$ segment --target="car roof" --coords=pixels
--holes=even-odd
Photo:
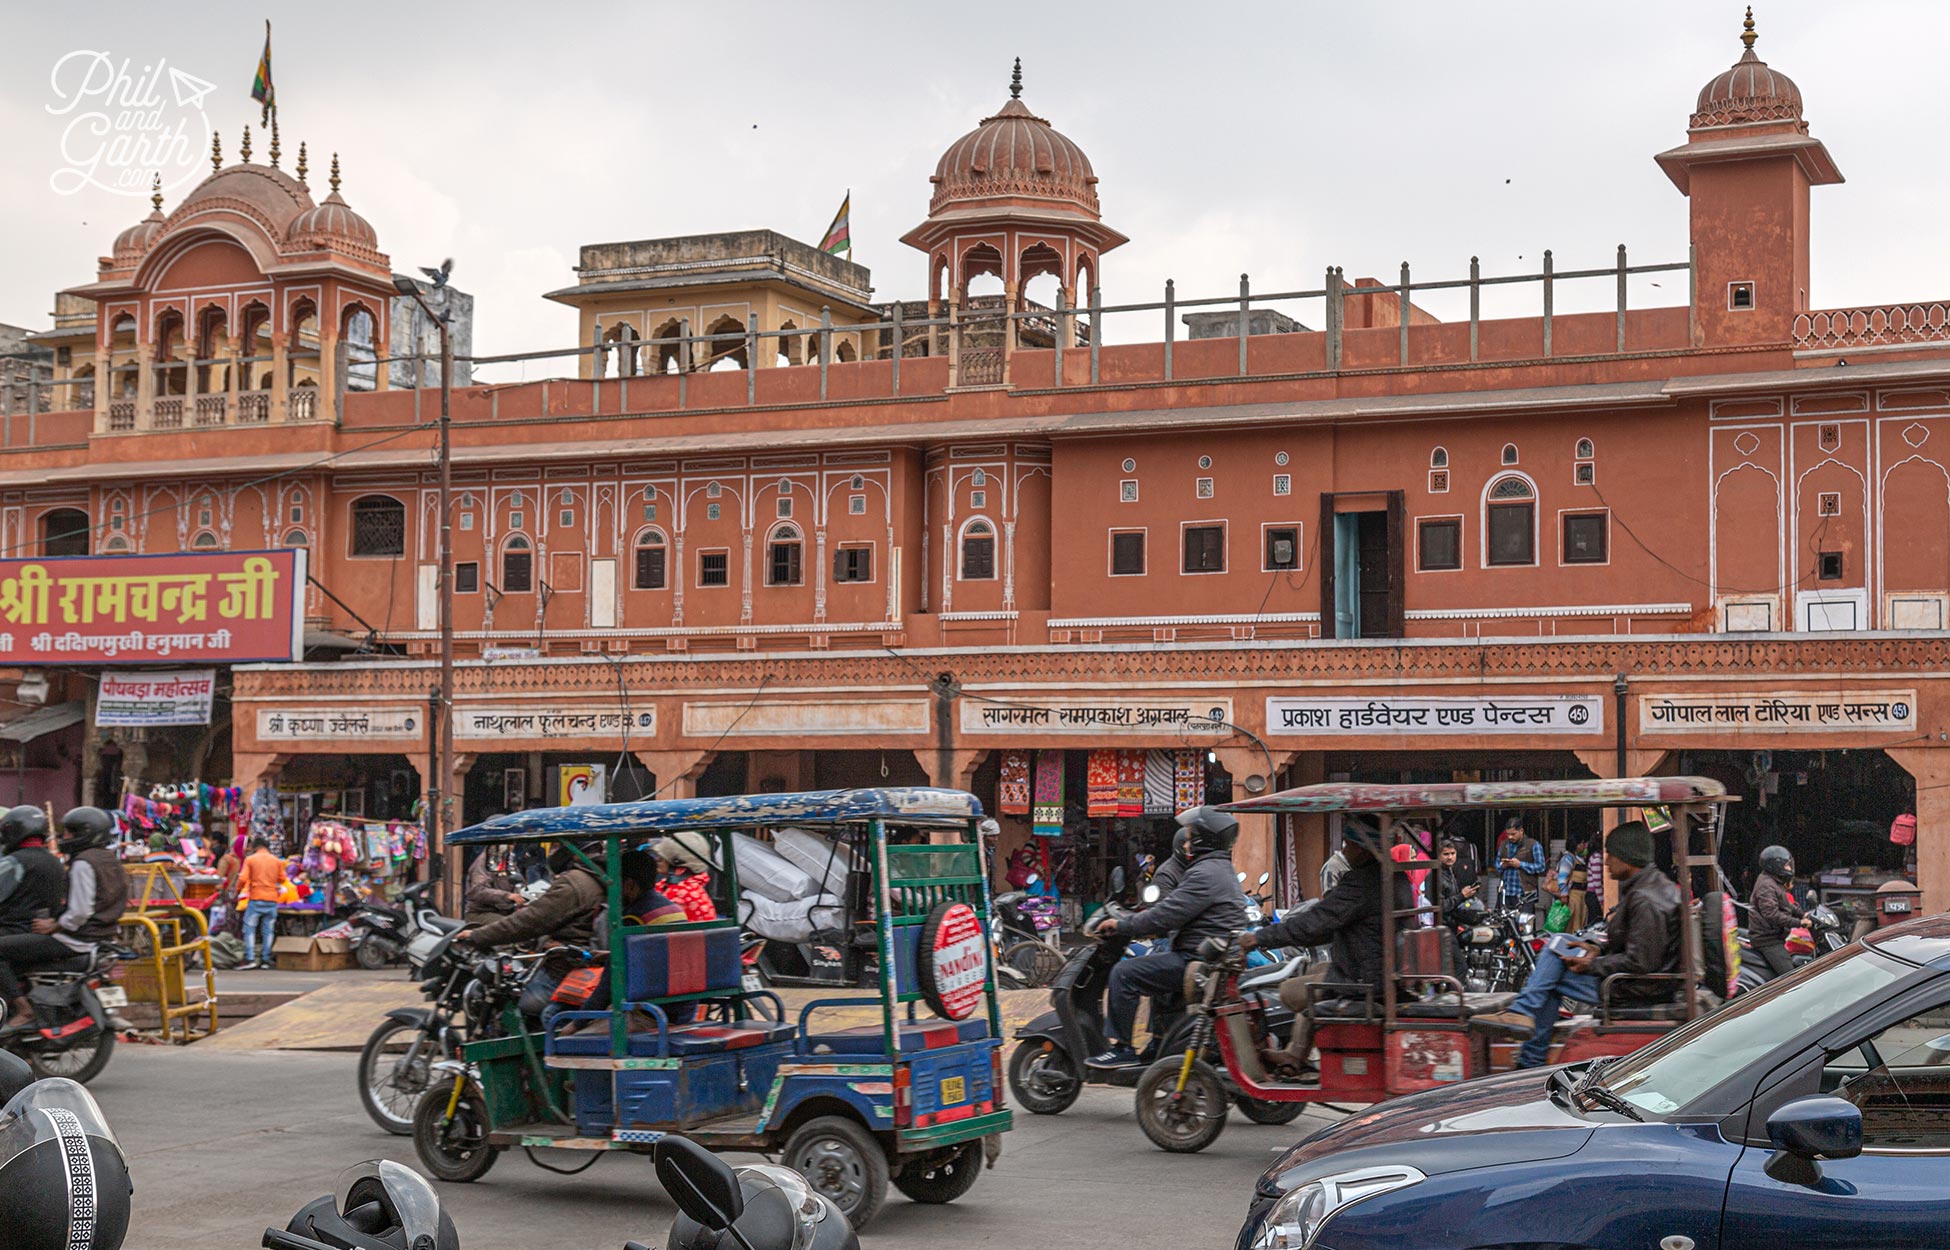
[[[1879,951],[1911,963],[1943,969],[1950,969],[1950,914],[1936,914],[1922,917],[1871,932],[1863,939],[1866,944]]]
[[[662,834],[683,831],[717,832],[776,826],[829,826],[881,819],[907,827],[958,829],[984,814],[978,798],[964,791],[923,787],[874,788],[685,799],[650,800],[537,809],[505,814],[455,832],[447,840],[455,844],[571,840],[617,835]]]
[[[1310,785],[1222,805],[1222,810],[1237,813],[1325,812],[1336,811],[1397,812],[1435,810],[1534,808],[1584,808],[1624,804],[1633,806],[1728,802],[1726,787],[1711,778],[1680,776],[1542,781],[1456,782],[1394,785],[1341,782]]]

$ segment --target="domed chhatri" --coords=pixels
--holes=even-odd
[[[282,236],[299,216],[314,206],[307,190],[292,177],[267,165],[239,164],[227,167],[205,179],[188,194],[172,215],[179,218],[201,207],[234,207],[259,220],[273,235]]]
[[[1802,92],[1790,78],[1761,60],[1753,49],[1757,38],[1752,7],[1748,7],[1740,37],[1745,49],[1734,65],[1714,78],[1700,91],[1689,125],[1694,130],[1719,127],[1787,123],[1805,134]]]
[[[1081,148],[1044,119],[1033,114],[1022,101],[1021,58],[1014,63],[1009,98],[998,112],[984,119],[978,127],[954,142],[941,157],[931,181],[936,185],[929,209],[931,217],[956,208],[982,205],[993,201],[1030,199],[1047,201],[1063,210],[1074,209],[1095,220],[1100,214],[1094,170]]]
[[[340,192],[340,177],[337,153],[332,158],[330,181],[331,192],[323,202],[296,217],[288,227],[287,238],[294,243],[306,241],[338,241],[369,249],[377,246],[376,232],[366,220],[349,207]]]
[[[152,211],[145,219],[118,235],[112,249],[114,256],[124,258],[139,256],[163,231],[166,220],[161,210],[162,198],[159,173],[152,183]]]

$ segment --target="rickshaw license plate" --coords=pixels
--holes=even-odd
[[[759,992],[763,987],[759,976],[755,973],[744,973],[742,979],[742,986],[744,991],[750,993]]]
[[[939,1102],[944,1106],[958,1104],[966,1101],[966,1079],[962,1075],[941,1079]]]
[[[121,1008],[128,1006],[128,997],[126,989],[120,986],[104,986],[96,990],[97,1000],[106,1008]]]

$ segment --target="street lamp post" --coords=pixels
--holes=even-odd
[[[447,317],[435,311],[425,298],[419,281],[397,274],[393,284],[403,294],[410,295],[437,327],[440,343],[440,408],[437,439],[439,539],[438,548],[439,683],[434,723],[429,726],[430,741],[435,742],[434,776],[429,780],[427,811],[430,854],[439,854],[442,867],[442,904],[452,916],[460,914],[462,871],[459,861],[445,853],[446,813],[443,806],[454,771],[453,734],[454,679],[451,490],[452,484],[450,438],[453,359],[451,328]],[[450,262],[436,273],[435,287],[445,287]]]

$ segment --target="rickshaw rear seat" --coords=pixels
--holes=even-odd
[[[790,1023],[764,1020],[749,1020],[730,1024],[676,1025],[668,1030],[668,1055],[677,1056],[722,1052],[789,1040],[796,1035],[796,1026]],[[608,1028],[599,1025],[574,1034],[554,1036],[551,1048],[552,1055],[606,1057],[611,1053]],[[628,1052],[633,1057],[652,1057],[657,1055],[658,1032],[652,1029],[628,1034]]]
[[[672,996],[713,992],[736,994],[742,991],[742,969],[738,926],[729,924],[716,928],[630,935],[625,941],[625,983],[629,1001],[652,1001]]]
[[[988,1037],[988,1025],[985,1019],[979,1017],[964,1021],[897,1021],[895,1027],[896,1051],[915,1052],[982,1040]],[[867,1055],[882,1054],[885,1050],[883,1030],[878,1024],[817,1033],[808,1039],[808,1049],[815,1054]]]
[[[1466,993],[1460,1003],[1452,993],[1433,1000],[1399,1000],[1397,1006],[1397,1014],[1400,1018],[1455,1020],[1474,1015],[1492,1013],[1508,1009],[1517,996],[1515,992],[1496,992],[1492,993]]]

